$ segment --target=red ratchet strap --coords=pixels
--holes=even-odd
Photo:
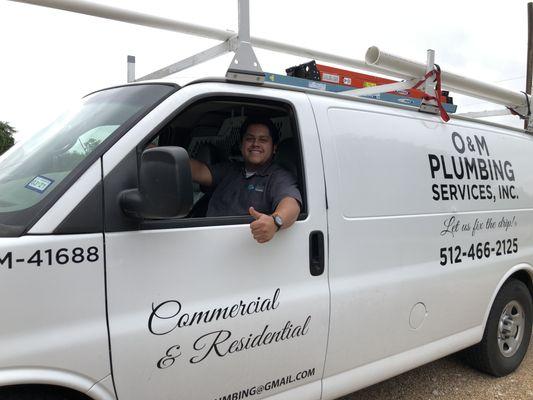
[[[523,94],[525,95],[528,111],[527,115],[523,115],[517,112],[517,111],[510,107],[506,107],[511,113],[513,115],[519,116],[520,118],[525,120],[529,118],[531,115],[531,107],[529,97],[527,93],[522,91]]]
[[[418,88],[429,78],[434,75],[435,75],[434,81],[436,81],[436,89],[435,87],[436,96],[430,96],[425,92],[424,100],[428,101],[432,100],[436,100],[440,113],[440,115],[443,121],[448,122],[450,119],[442,104],[441,97],[441,72],[439,67],[435,64],[435,69],[426,73],[423,79],[418,82],[413,88],[414,89]]]

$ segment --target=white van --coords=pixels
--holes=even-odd
[[[132,84],[92,93],[55,123],[0,157],[0,399],[202,399],[218,400],[267,399],[333,399],[465,348],[473,365],[497,377],[513,372],[525,356],[532,329],[533,257],[533,138],[517,130],[457,117],[444,124],[438,116],[421,113],[410,107],[265,82],[262,86],[211,79],[180,86],[161,83]],[[250,216],[204,217],[209,194],[190,182],[189,156],[213,163],[237,158],[238,132],[244,117],[261,114],[270,117],[282,133],[276,161],[296,174],[304,202],[298,222],[266,244],[257,244],[250,235]]]

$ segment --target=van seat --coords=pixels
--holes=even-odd
[[[278,145],[274,158],[274,162],[290,172],[296,177],[299,177],[298,172],[298,153],[296,144],[293,138],[283,139]]]

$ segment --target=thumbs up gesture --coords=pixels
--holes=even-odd
[[[272,239],[277,230],[277,228],[272,217],[266,214],[261,213],[257,211],[252,207],[249,208],[249,213],[255,220],[250,225],[251,232],[254,239],[259,243],[265,243]]]

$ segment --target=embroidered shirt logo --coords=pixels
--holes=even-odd
[[[249,191],[264,192],[264,185],[258,184],[248,184],[247,186],[247,190]]]

